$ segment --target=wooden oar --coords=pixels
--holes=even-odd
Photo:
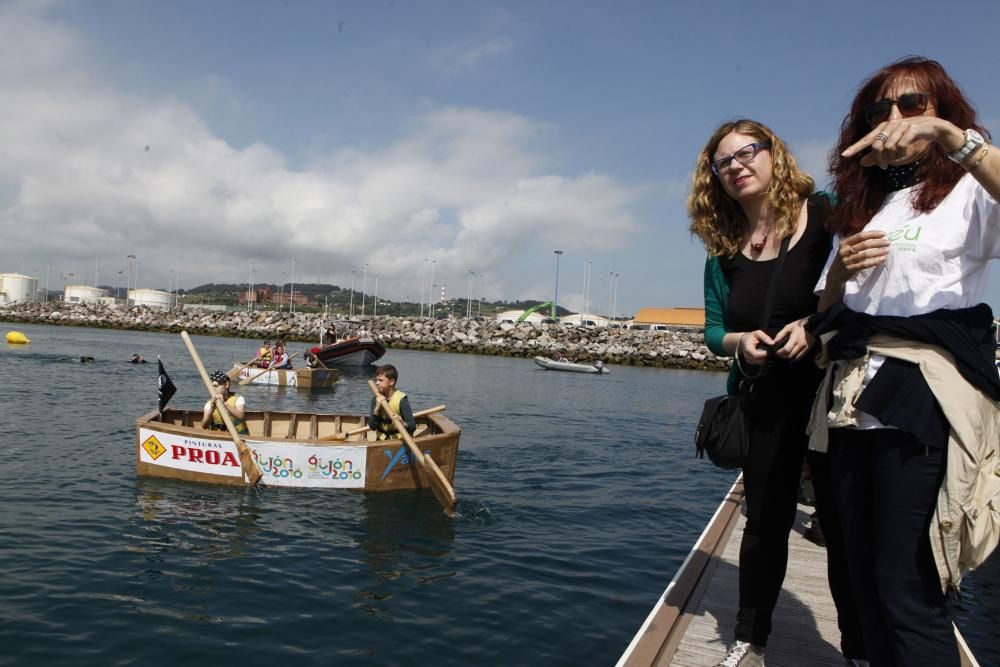
[[[351,436],[367,432],[371,428],[367,425],[346,432],[336,433],[330,436],[326,436],[318,439],[318,441],[342,441]],[[414,418],[422,417],[444,411],[446,407],[445,405],[440,405],[413,413]]]
[[[398,414],[393,411],[388,402],[381,394],[373,380],[367,381],[376,398],[377,404],[392,421],[401,437],[409,448],[412,455],[423,468],[434,494],[449,517],[454,516],[457,504],[457,498],[451,485],[440,469],[430,456],[423,455],[413,438],[406,429],[406,425]]]
[[[249,367],[262,358],[266,353],[262,353],[255,358],[251,361],[245,364],[238,362],[238,365],[226,373],[231,381],[235,379],[243,368]]]
[[[251,377],[240,381],[239,384],[244,385],[250,384],[254,380],[271,370],[293,370],[295,369],[283,368],[267,368],[258,373]],[[288,362],[289,361],[299,354],[295,353],[288,357]]]
[[[263,475],[262,471],[254,459],[253,454],[249,448],[243,441],[221,399],[217,397],[211,381],[187,332],[182,330],[181,336],[188,349],[212,400],[216,405],[216,409],[222,417],[229,433],[237,447],[243,474],[252,485],[258,484]]]

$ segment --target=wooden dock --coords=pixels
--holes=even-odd
[[[617,667],[712,667],[725,656],[727,646],[732,642],[738,601],[738,560],[740,540],[745,520],[742,514],[743,485],[741,476],[735,482],[692,550],[617,663]],[[830,595],[826,573],[826,551],[802,537],[812,509],[800,504],[797,518],[789,540],[789,562],[784,584],[773,617],[773,631],[769,639],[765,660],[768,667],[845,666],[839,649],[840,639],[835,606]],[[979,667],[956,628],[964,666]]]

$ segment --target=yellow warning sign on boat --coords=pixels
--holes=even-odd
[[[142,443],[142,446],[152,459],[155,460],[159,458],[166,450],[166,449],[155,436],[150,436],[147,440]]]

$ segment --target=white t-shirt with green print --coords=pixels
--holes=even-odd
[[[911,206],[911,198],[919,185],[891,193],[864,230],[883,230],[892,246],[883,265],[857,272],[845,285],[843,302],[854,311],[875,315],[907,316],[927,313],[941,308],[954,309],[974,306],[981,302],[987,286],[990,260],[1000,258],[1000,205],[967,173],[935,209],[927,213],[916,213]],[[817,293],[824,289],[828,270],[837,252],[838,238],[816,286]]]

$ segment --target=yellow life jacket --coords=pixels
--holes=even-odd
[[[381,408],[377,408],[381,419],[378,425],[378,440],[397,439],[401,439],[401,436],[393,423]],[[404,392],[397,389],[388,400],[389,406],[395,414],[399,415],[401,400],[407,396]]]
[[[213,409],[212,418],[213,422],[212,426],[213,430],[226,430],[225,422],[217,407]],[[244,419],[238,419],[230,413],[230,417],[238,433],[245,435],[249,434],[248,426]],[[238,394],[231,394],[224,402],[231,407],[235,408]]]
[[[264,368],[268,366],[270,361],[272,357],[272,348],[266,348],[262,346],[258,352],[259,358],[257,363],[259,367]]]

